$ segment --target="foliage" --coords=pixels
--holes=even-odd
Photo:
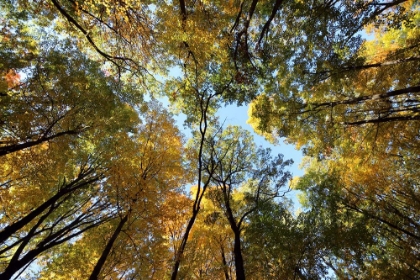
[[[218,208],[219,212],[223,214],[229,225],[234,236],[233,249],[236,279],[245,279],[245,274],[244,263],[242,254],[241,233],[246,227],[245,225],[249,215],[259,209],[260,205],[279,197],[284,196],[288,190],[283,188],[291,176],[289,172],[284,172],[285,168],[293,162],[289,160],[283,162],[283,156],[279,155],[273,160],[269,150],[258,149],[253,145],[252,138],[247,131],[242,130],[238,127],[233,127],[229,126],[219,134],[212,138],[206,153],[204,157],[205,169],[210,171],[208,176],[211,178],[211,183],[215,185],[216,189],[208,193],[209,197]]]
[[[286,137],[286,141],[305,148],[308,154],[316,157],[329,156],[331,149],[342,149],[343,155],[351,151],[352,142],[361,142],[361,149],[377,151],[389,150],[393,153],[405,144],[398,140],[399,131],[409,134],[406,141],[415,138],[410,135],[417,133],[418,105],[417,97],[419,86],[417,47],[418,43],[418,4],[408,1],[401,10],[407,9],[405,16],[407,21],[401,21],[401,28],[394,27],[387,21],[383,24],[370,24],[376,38],[362,44],[353,55],[358,61],[347,61],[346,56],[335,54],[340,60],[341,65],[333,65],[331,60],[319,60],[317,68],[313,69],[307,67],[292,77],[302,82],[289,81],[289,77],[280,73],[268,83],[263,94],[254,101],[250,109],[251,123],[257,130],[274,140],[272,137]]]
[[[328,252],[331,265],[339,275],[351,275],[368,279],[373,278],[377,279],[387,276],[409,278],[417,273],[415,260],[418,253],[413,244],[418,244],[417,225],[411,218],[417,215],[417,205],[411,200],[418,195],[413,193],[409,184],[403,184],[396,185],[383,180],[389,176],[378,172],[373,174],[379,182],[370,179],[368,183],[362,184],[356,180],[352,183],[344,181],[340,173],[330,173],[323,163],[313,163],[308,173],[297,184],[297,188],[306,190],[305,205],[311,209],[319,223],[329,221],[328,229],[322,234],[330,244],[327,248],[336,248],[337,245],[342,246],[344,241],[347,251],[334,249]],[[318,225],[317,228],[324,230],[325,226]],[[335,232],[339,229],[340,233]]]
[[[376,1],[284,1],[280,0],[208,1],[151,1],[5,0],[0,3],[0,272],[0,278],[57,279],[311,279],[329,278],[386,279],[417,279],[419,275],[420,205],[418,185],[419,156],[419,3],[413,0]],[[256,131],[276,143],[281,137],[305,151],[307,156],[304,176],[294,179],[291,187],[301,191],[301,209],[297,211],[285,196],[291,175],[286,169],[292,162],[256,145],[250,133],[238,127],[219,124],[217,109],[232,103],[250,106],[250,122]],[[192,137],[187,141],[175,124],[174,116],[156,98],[166,99],[172,112],[184,114]]]

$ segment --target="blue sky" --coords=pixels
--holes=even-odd
[[[284,159],[293,159],[294,163],[289,170],[292,173],[293,177],[300,176],[304,174],[303,170],[298,168],[301,162],[303,157],[302,152],[295,149],[293,145],[286,144],[281,141],[280,140],[278,145],[274,145],[266,140],[262,136],[258,135],[254,132],[252,127],[247,123],[248,115],[248,106],[244,106],[238,107],[235,105],[229,105],[219,109],[218,114],[220,121],[225,120],[225,125],[237,125],[251,132],[254,137],[254,140],[257,145],[266,148],[271,148],[273,155],[282,154],[284,155]],[[295,211],[299,212],[300,204],[297,197],[298,191],[292,191],[286,196],[291,199],[292,199],[294,206]]]
[[[286,144],[281,141],[280,140],[278,145],[274,145],[255,133],[252,127],[247,123],[248,117],[248,106],[243,106],[239,107],[235,105],[229,105],[219,109],[217,113],[219,117],[220,122],[224,122],[225,125],[237,125],[249,131],[253,135],[256,145],[265,148],[271,148],[273,155],[283,154],[285,160],[289,159],[293,159],[294,163],[289,170],[292,173],[293,177],[302,176],[304,172],[299,166],[303,157],[302,152],[295,149],[293,145]],[[177,125],[183,132],[185,136],[189,137],[190,135],[189,131],[185,129],[183,125],[185,118],[182,114],[174,116],[177,123]],[[295,211],[299,212],[300,204],[297,198],[298,191],[292,191],[286,196],[293,201]],[[159,100],[166,106],[169,105],[168,101],[164,98]]]
[[[257,145],[266,148],[270,147],[275,155],[280,153],[284,155],[284,159],[293,159],[294,163],[291,169],[293,176],[299,176],[303,175],[303,170],[299,169],[298,167],[301,162],[303,157],[302,152],[295,149],[293,145],[289,145],[282,142],[284,141],[279,141],[279,145],[274,145],[255,133],[251,126],[247,124],[248,116],[248,106],[243,106],[229,105],[218,109],[218,115],[222,123],[224,120],[226,125],[236,125],[241,127],[251,132]],[[182,76],[180,67],[174,67],[169,70],[169,76],[176,77]],[[175,117],[177,121],[178,126],[181,130],[183,127],[183,122],[185,118],[181,114]],[[160,100],[165,106],[169,106],[169,102],[165,98]],[[188,131],[186,134],[188,137]]]
[[[280,153],[284,155],[284,159],[293,159],[294,163],[291,170],[294,176],[299,176],[303,175],[303,170],[299,169],[298,167],[302,159],[302,152],[295,149],[293,145],[289,145],[284,143],[280,140],[278,145],[274,145],[255,133],[252,128],[247,122],[248,116],[247,112],[249,107],[245,106],[238,107],[235,105],[230,105],[219,109],[218,114],[220,118],[220,121],[226,120],[225,123],[232,125],[237,125],[251,132],[254,137],[255,143],[259,146],[266,148],[271,148],[274,154],[278,154]]]
[[[295,149],[293,145],[286,144],[282,141],[279,141],[280,144],[274,145],[268,141],[263,137],[255,133],[252,127],[247,123],[248,117],[248,106],[243,106],[239,107],[235,105],[229,105],[219,109],[217,113],[219,117],[220,122],[222,122],[226,125],[236,125],[241,127],[249,131],[253,135],[256,145],[265,148],[271,148],[273,155],[282,154],[284,155],[284,159],[293,159],[294,163],[290,170],[293,174],[293,176],[300,176],[304,173],[302,169],[299,169],[299,164],[301,163],[303,156],[301,151]],[[177,125],[183,132],[188,138],[190,135],[189,131],[183,129],[183,126],[185,118],[182,114],[174,116],[177,123]],[[159,99],[165,106],[169,105],[168,101],[164,99]]]
[[[217,113],[220,122],[224,122],[225,125],[236,125],[251,132],[254,138],[256,145],[265,148],[270,148],[273,155],[283,154],[285,160],[289,159],[293,159],[294,163],[289,170],[292,173],[293,177],[303,176],[304,171],[298,167],[301,164],[303,156],[301,151],[295,149],[294,145],[285,144],[281,139],[278,145],[274,145],[261,136],[255,133],[252,127],[247,123],[248,117],[248,106],[227,105],[219,109]],[[174,116],[178,126],[183,132],[186,137],[190,137],[191,135],[187,129],[184,129],[184,123],[185,117],[181,114]],[[293,201],[295,210],[299,210],[300,203],[298,202],[297,197],[298,191],[293,191],[287,196]],[[174,67],[169,70],[169,76],[176,77],[182,76],[179,67]],[[163,97],[158,99],[163,103],[166,108],[171,107],[167,99]],[[158,80],[164,80],[162,77],[158,77]]]

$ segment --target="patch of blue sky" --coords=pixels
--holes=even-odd
[[[247,123],[248,117],[248,106],[238,106],[234,104],[223,106],[217,110],[217,115],[220,122],[224,124],[224,126],[233,125],[238,126],[248,131],[253,135],[255,144],[260,147],[265,148],[270,148],[273,156],[280,154],[283,154],[285,160],[292,159],[294,163],[288,170],[292,173],[293,177],[303,176],[304,172],[299,166],[302,161],[303,157],[302,151],[298,150],[292,145],[286,144],[281,140],[275,145],[267,140],[263,137],[255,133],[252,127]],[[191,130],[183,125],[186,118],[184,114],[176,114],[174,118],[178,127],[187,138],[191,137]],[[297,197],[299,192],[293,190],[287,194],[287,198],[291,199],[294,205],[294,210],[299,212],[300,204]],[[183,76],[180,67],[174,67],[168,70],[169,74],[168,76],[177,78]],[[162,97],[158,99],[166,108],[170,108],[170,103],[166,97]],[[156,77],[158,81],[164,82],[164,77]]]
[[[248,106],[243,106],[229,105],[219,109],[217,114],[222,122],[226,125],[234,125],[239,126],[244,129],[252,133],[254,140],[255,144],[263,148],[270,148],[272,151],[272,155],[283,154],[285,160],[290,159],[294,161],[293,165],[288,169],[292,173],[293,177],[298,177],[304,175],[304,171],[298,167],[302,161],[303,157],[302,151],[298,150],[292,145],[283,143],[282,141],[275,145],[268,141],[263,137],[255,133],[252,127],[247,123],[248,115]],[[292,190],[292,191],[288,193],[286,197],[292,200],[294,207],[294,211],[299,211],[300,205],[298,198],[299,191]]]

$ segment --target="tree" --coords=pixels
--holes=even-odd
[[[1,219],[2,229],[1,234],[2,276],[6,279],[23,270],[48,250],[79,237],[86,231],[110,220],[116,213],[110,207],[110,201],[103,196],[104,184],[110,154],[107,149],[116,143],[102,138],[110,134],[125,134],[134,132],[134,123],[138,120],[133,109],[124,105],[119,96],[125,90],[117,83],[108,77],[100,70],[98,65],[76,50],[72,48],[69,40],[45,42],[39,42],[37,53],[30,39],[33,34],[26,33],[25,24],[16,19],[14,13],[6,25],[11,27],[5,33],[8,37],[7,43],[14,42],[16,49],[2,48],[2,52],[10,54],[4,65],[6,72],[25,73],[25,77],[8,84],[1,99],[2,112],[0,162],[2,171],[1,188],[2,198]],[[22,27],[23,40],[18,37]]]
[[[234,269],[232,233],[228,224],[216,205],[209,199],[209,193],[206,194],[201,203],[200,214],[197,219],[191,232],[189,241],[184,254],[184,260],[180,268],[179,277],[184,278],[213,279],[224,279],[228,280],[233,278]],[[190,190],[194,194],[195,189],[194,187]]]
[[[322,257],[325,256],[323,251],[326,247],[324,243],[327,239],[323,240],[322,230],[316,220],[316,214],[302,212],[298,214],[294,214],[290,212],[291,208],[290,202],[285,199],[278,201],[270,201],[264,204],[256,211],[249,216],[249,224],[244,234],[244,250],[248,256],[246,263],[246,268],[248,272],[248,279],[255,279],[274,278],[282,279],[316,279],[326,277],[327,273],[327,268]]]
[[[110,252],[113,244],[123,229],[125,223],[132,225],[124,232],[134,240],[150,233],[136,233],[140,228],[149,226],[140,225],[145,223],[157,226],[155,221],[168,213],[160,213],[152,210],[156,208],[162,209],[161,205],[165,203],[167,197],[172,198],[171,192],[179,192],[179,188],[188,182],[187,172],[183,166],[183,139],[179,130],[174,126],[174,122],[170,114],[155,101],[148,103],[142,116],[145,124],[138,126],[138,145],[133,145],[129,152],[124,147],[116,153],[119,159],[110,169],[111,175],[108,181],[114,188],[110,194],[114,199],[120,215],[118,224],[102,254],[90,278],[97,279],[106,259]],[[136,268],[128,266],[127,270],[134,270],[129,273],[135,273]],[[122,251],[125,245],[120,244]]]
[[[311,156],[326,156],[329,150],[340,147],[345,147],[343,140],[361,141],[365,149],[384,151],[388,146],[390,141],[395,142],[396,147],[389,147],[393,150],[402,146],[396,134],[387,132],[407,130],[409,134],[417,130],[419,79],[417,71],[419,60],[417,56],[418,44],[418,30],[414,27],[418,21],[417,3],[406,1],[394,10],[390,9],[390,13],[404,13],[399,16],[406,20],[397,21],[395,27],[388,21],[370,24],[376,38],[359,46],[353,55],[345,49],[335,54],[341,63],[336,64],[331,59],[318,61],[315,69],[307,67],[292,77],[284,70],[278,70],[280,75],[267,84],[265,92],[254,101],[250,110],[251,122],[254,128],[272,139],[278,137],[286,137],[287,141],[305,149]],[[301,82],[288,79],[300,79]],[[351,60],[347,59],[351,54]]]
[[[38,23],[42,26],[49,26],[60,32],[76,38],[78,47],[95,53],[97,58],[107,62],[114,68],[118,75],[123,75],[128,69],[137,76],[145,78],[149,64],[154,62],[150,59],[153,55],[152,47],[155,43],[153,36],[153,21],[149,15],[151,9],[150,4],[140,3],[136,1],[125,1],[124,3],[117,1],[98,3],[91,1],[61,1],[57,0],[29,2],[25,1],[14,0],[6,2],[11,6],[28,12],[32,15],[37,15]],[[55,25],[51,26],[51,21],[55,21]]]
[[[416,176],[411,176],[416,169],[418,142],[418,70],[418,31],[415,26],[418,21],[417,3],[409,1],[399,3],[395,2],[398,6],[384,10],[393,20],[376,20],[364,27],[376,37],[358,46],[351,52],[344,48],[336,53],[337,60],[328,59],[319,61],[312,67],[304,67],[293,77],[286,73],[290,70],[279,70],[284,79],[267,84],[266,92],[255,100],[250,110],[251,120],[255,128],[273,140],[280,136],[300,147],[311,157],[314,167],[307,169],[308,176],[324,172],[330,176],[337,178],[338,182],[321,189],[319,180],[317,184],[319,192],[323,191],[329,194],[322,199],[328,199],[337,192],[340,206],[333,211],[345,211],[368,220],[369,226],[383,229],[368,233],[372,239],[381,240],[364,251],[354,243],[347,246],[354,248],[368,266],[363,268],[358,265],[349,263],[342,254],[339,258],[337,274],[345,275],[364,270],[366,279],[377,274],[380,269],[384,278],[392,275],[407,278],[417,274],[415,261],[417,253],[411,246],[417,243],[417,224],[415,220],[417,205]],[[313,203],[318,199],[310,196],[309,201]],[[389,270],[383,267],[394,267]],[[297,77],[302,81],[295,81]]]
[[[233,265],[237,278],[325,278],[330,270],[337,276],[407,278],[418,275],[418,241],[419,237],[417,176],[419,147],[418,2],[413,0],[373,1],[285,1],[277,0],[145,2],[131,1],[32,1],[8,0],[1,3],[0,60],[0,233],[1,271],[3,278],[19,277],[32,262],[43,267],[38,278],[166,278],[233,278]],[[306,193],[307,202],[303,213],[292,215],[288,201],[279,199],[290,174],[282,170],[290,163],[280,157],[272,158],[269,150],[257,149],[249,134],[240,129],[218,124],[215,112],[226,103],[246,104],[252,100],[252,122],[256,130],[274,140],[280,136],[302,148],[314,159],[297,186]],[[186,144],[169,113],[152,99],[166,96],[173,110],[187,115],[186,125],[192,130],[193,138]],[[370,33],[375,39],[365,40],[360,32]],[[151,101],[143,102],[146,92],[152,95]],[[179,76],[167,75],[173,69],[179,70]],[[192,184],[195,191],[187,195]]]
[[[38,168],[38,173],[8,181],[2,188],[2,214],[1,249],[3,273],[1,275],[6,279],[10,278],[14,273],[30,264],[40,255],[50,249],[74,238],[93,227],[97,226],[109,220],[115,214],[106,210],[110,203],[107,199],[97,200],[101,193],[101,181],[104,177],[104,169],[98,162],[97,158],[79,152],[72,155],[67,153],[66,166],[63,170],[59,164],[54,171],[43,168]],[[52,166],[54,158],[49,155],[49,159],[44,157],[44,163]],[[58,155],[58,151],[54,151],[54,142],[46,152]]]
[[[252,142],[252,137],[245,131],[240,130],[238,127],[227,127],[218,137],[211,140],[207,145],[205,161],[205,167],[212,182],[217,188],[209,194],[226,218],[234,235],[234,242],[233,251],[235,263],[236,279],[245,279],[245,273],[241,242],[241,232],[244,230],[247,217],[253,212],[257,210],[261,204],[279,197],[284,196],[287,190],[280,190],[291,177],[290,173],[284,172],[284,168],[292,163],[289,161],[284,161],[281,154],[276,159],[271,159],[270,150],[256,150]]]
[[[3,94],[1,101],[2,114],[0,152],[0,157],[60,138],[73,139],[93,127],[98,128],[102,125],[105,129],[115,107],[123,96],[130,91],[129,87],[125,87],[109,78],[100,69],[98,64],[90,60],[83,54],[73,48],[74,41],[51,38],[51,41],[37,42],[30,38],[40,35],[35,31],[28,31],[27,23],[21,23],[14,28],[12,18],[10,30],[7,39],[7,44],[15,42],[13,50],[10,45],[2,50],[2,54],[8,57],[3,66],[6,73],[15,73],[14,77],[23,73],[26,78],[12,81],[12,85]],[[119,116],[135,119],[133,115],[122,113]],[[103,105],[102,110],[98,110],[97,104]],[[118,124],[118,118],[114,117],[114,124]],[[84,94],[88,91],[92,94]],[[86,116],[92,116],[91,120]],[[103,101],[108,98],[108,102]],[[21,31],[23,36],[19,35]],[[13,18],[13,14],[9,15]]]
[[[417,199],[418,195],[412,187],[416,179],[408,172],[399,174],[407,178],[399,177],[387,159],[370,165],[356,166],[347,165],[348,173],[328,167],[326,162],[313,162],[305,176],[298,183],[298,188],[307,191],[306,204],[317,213],[324,208],[329,217],[334,217],[333,221],[338,222],[340,232],[331,231],[327,233],[326,240],[333,240],[342,234],[349,234],[349,237],[340,238],[335,245],[330,243],[326,248],[337,248],[337,246],[347,246],[339,250],[335,249],[331,251],[335,258],[329,257],[337,275],[352,275],[368,279],[373,276],[384,277],[398,277],[411,278],[419,273],[416,268],[418,252],[415,248],[418,243],[418,226],[414,219],[418,215]],[[327,221],[331,219],[323,216],[321,221]],[[352,251],[350,259],[346,253]],[[356,256],[359,261],[352,263]],[[396,160],[394,164],[402,164]],[[346,244],[344,240],[350,241]],[[347,176],[352,176],[350,180]]]
[[[165,264],[169,258],[169,250],[165,238],[165,225],[161,221],[171,214],[165,205],[173,196],[180,192],[179,188],[187,182],[188,178],[187,173],[183,166],[183,137],[175,126],[171,116],[157,101],[151,101],[143,105],[141,117],[144,123],[137,125],[136,133],[132,133],[127,140],[126,135],[115,135],[109,147],[111,155],[106,164],[107,170],[104,181],[102,201],[106,198],[110,201],[110,205],[103,212],[111,211],[115,213],[112,220],[105,225],[85,233],[69,247],[52,251],[45,258],[49,258],[47,270],[42,273],[45,277],[52,277],[59,272],[63,259],[67,255],[77,255],[73,250],[80,250],[80,245],[91,251],[91,255],[86,255],[86,263],[90,264],[91,270],[90,275],[73,266],[78,264],[81,260],[69,262],[65,276],[70,277],[74,270],[82,277],[94,279],[113,278],[123,275],[127,277],[152,278],[160,279],[167,273]]]

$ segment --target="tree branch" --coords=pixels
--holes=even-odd
[[[283,0],[276,0],[276,1],[270,16],[266,22],[263,27],[258,41],[257,46],[259,46],[265,34],[268,33],[269,29],[269,27],[276,14],[280,7],[283,2]]]

